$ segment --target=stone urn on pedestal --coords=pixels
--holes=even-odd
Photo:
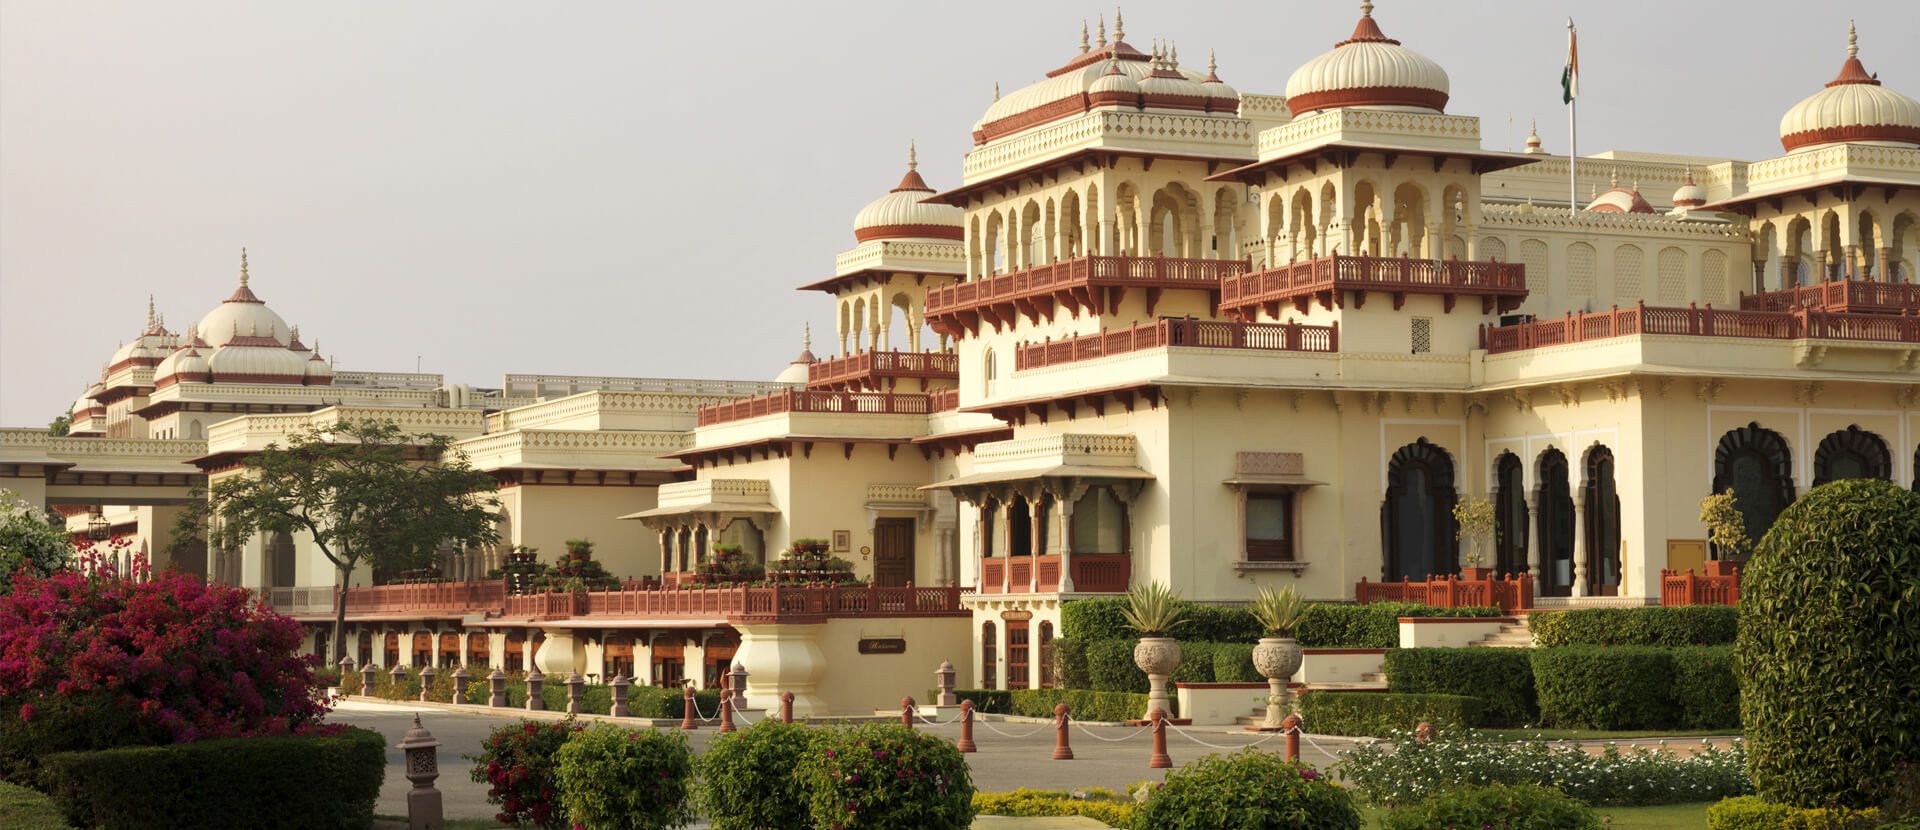
[[[1134,651],[1135,664],[1148,676],[1150,684],[1149,698],[1143,720],[1152,720],[1156,710],[1172,715],[1175,711],[1168,698],[1167,679],[1180,664],[1182,655],[1178,643],[1169,635],[1172,629],[1183,622],[1184,608],[1178,595],[1163,584],[1155,582],[1131,588],[1127,595],[1127,607],[1121,611],[1128,626],[1140,634],[1141,638]]]
[[[1292,707],[1287,684],[1303,663],[1303,652],[1293,634],[1304,612],[1304,604],[1292,586],[1282,590],[1263,588],[1250,610],[1266,633],[1252,652],[1253,667],[1268,681],[1269,689],[1265,716],[1260,730],[1281,730],[1284,719]]]

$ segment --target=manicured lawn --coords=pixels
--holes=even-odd
[[[41,793],[5,782],[0,782],[0,826],[14,830],[71,830],[51,801]]]
[[[1705,814],[1709,803],[1684,804],[1632,807],[1596,808],[1596,812],[1604,817],[1611,817],[1610,830],[1700,830],[1706,826]],[[1384,809],[1363,806],[1362,810],[1368,821],[1368,827],[1378,826],[1379,817],[1385,813]]]
[[[1738,736],[1738,729],[1700,730],[1606,731],[1570,729],[1483,729],[1478,731],[1496,739],[1512,741],[1543,739],[1552,741],[1571,740],[1579,741],[1594,740],[1641,740],[1667,738],[1679,739],[1688,738]]]

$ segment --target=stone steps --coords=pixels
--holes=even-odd
[[[1527,617],[1522,616],[1517,623],[1506,624],[1497,632],[1471,644],[1478,647],[1531,648],[1534,643]]]

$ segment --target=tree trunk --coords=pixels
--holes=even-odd
[[[335,605],[335,614],[332,655],[330,665],[336,666],[345,655],[345,628],[348,588],[350,583],[351,567],[338,567],[337,587]],[[361,659],[364,663],[365,656]]]

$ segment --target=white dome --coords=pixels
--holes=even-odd
[[[1835,143],[1890,143],[1906,145],[1920,144],[1920,102],[1899,92],[1885,88],[1878,79],[1866,71],[1858,57],[1857,34],[1850,23],[1847,59],[1837,77],[1822,90],[1804,99],[1789,110],[1780,121],[1780,133],[1783,146],[1788,152]]]
[[[187,347],[173,353],[155,369],[156,384],[166,384],[186,382],[205,382],[211,371],[210,363],[199,350],[192,347]]]
[[[809,380],[809,369],[808,364],[796,361],[791,363],[775,376],[773,380],[778,383],[787,383],[805,385]]]
[[[299,382],[306,374],[306,361],[283,346],[263,345],[232,345],[216,348],[208,361],[216,381],[250,383]]]
[[[853,225],[855,236],[861,242],[882,239],[920,238],[958,241],[963,238],[964,210],[952,205],[922,201],[935,193],[917,172],[917,155],[910,149],[909,168],[899,185],[887,194],[869,203],[857,213]]]
[[[249,278],[246,254],[243,248],[241,262],[240,283],[233,294],[201,319],[197,325],[197,331],[207,344],[214,347],[224,346],[236,336],[255,336],[271,338],[284,348],[292,342],[289,328],[283,319],[269,308],[248,286]]]
[[[1077,115],[1098,104],[1088,99],[1096,93],[1118,94],[1153,93],[1145,79],[1159,70],[1169,83],[1158,82],[1161,95],[1199,99],[1192,108],[1230,115],[1238,109],[1237,95],[1208,94],[1204,87],[1207,76],[1182,67],[1171,66],[1152,55],[1141,52],[1121,40],[1080,54],[1042,80],[997,98],[973,128],[976,145],[1055,120]],[[1116,67],[1125,80],[1112,80],[1108,73]],[[1220,105],[1231,97],[1233,104]]]
[[[1705,204],[1707,200],[1707,194],[1704,188],[1694,182],[1689,168],[1686,172],[1684,183],[1673,193],[1672,202],[1678,208],[1698,207]]]
[[[1128,96],[1137,95],[1140,91],[1140,87],[1133,77],[1120,68],[1117,61],[1110,61],[1108,65],[1109,69],[1098,77],[1088,89],[1088,95],[1110,94]]]
[[[1449,97],[1450,81],[1441,65],[1385,36],[1371,16],[1371,3],[1362,3],[1363,15],[1350,39],[1337,44],[1334,49],[1305,63],[1290,76],[1286,89],[1288,108],[1296,118],[1313,111],[1353,106],[1396,108],[1442,112]]]
[[[318,385],[330,383],[334,374],[331,364],[321,358],[316,350],[306,362],[305,376],[309,385]]]

